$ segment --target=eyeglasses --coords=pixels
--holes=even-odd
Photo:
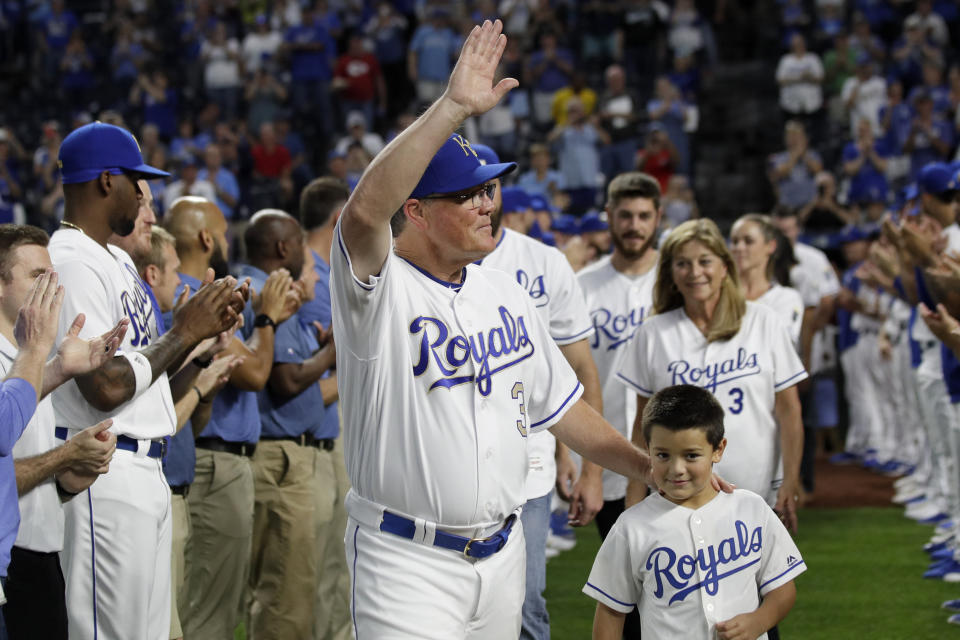
[[[484,194],[488,198],[492,200],[496,191],[496,183],[488,183],[471,192],[464,194],[426,196],[420,199],[439,199],[452,200],[459,204],[464,204],[469,203],[469,209],[477,209],[482,206]]]

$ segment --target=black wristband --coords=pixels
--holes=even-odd
[[[69,491],[63,487],[58,478],[55,475],[55,484],[58,495],[62,501],[68,500],[74,497],[80,493],[78,492],[76,493]]]
[[[205,360],[201,360],[199,356],[193,359],[192,363],[199,368],[204,369],[208,368],[214,359],[211,357]]]
[[[276,327],[276,324],[271,317],[266,314],[258,314],[254,319],[253,326],[256,328],[269,326],[274,328],[275,331]]]

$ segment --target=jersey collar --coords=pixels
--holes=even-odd
[[[411,261],[401,256],[398,256],[427,278],[445,287],[454,291],[459,292],[464,284],[467,276],[467,270],[465,266],[462,270],[461,282],[457,283],[447,281],[437,278]]]

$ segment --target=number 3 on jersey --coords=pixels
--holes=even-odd
[[[512,399],[519,400],[520,417],[516,422],[517,429],[523,437],[527,437],[528,433],[527,424],[528,419],[525,409],[524,390],[523,383],[518,381],[513,385],[511,392]]]
[[[743,399],[744,393],[742,389],[737,387],[730,389],[728,396],[729,395],[732,399],[733,404],[727,408],[731,413],[736,415],[741,413],[743,409]]]

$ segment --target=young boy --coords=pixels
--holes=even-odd
[[[794,577],[805,570],[804,562],[782,523],[761,497],[743,489],[730,494],[720,493],[711,485],[712,465],[719,462],[726,446],[722,408],[710,392],[688,384],[665,388],[651,397],[642,414],[642,428],[652,462],[652,477],[659,491],[621,514],[601,547],[583,592],[598,600],[593,629],[593,640],[621,639],[625,615],[637,606],[640,614],[643,640],[686,638],[690,639],[753,640],[767,637],[766,631],[785,617],[795,602]]]

